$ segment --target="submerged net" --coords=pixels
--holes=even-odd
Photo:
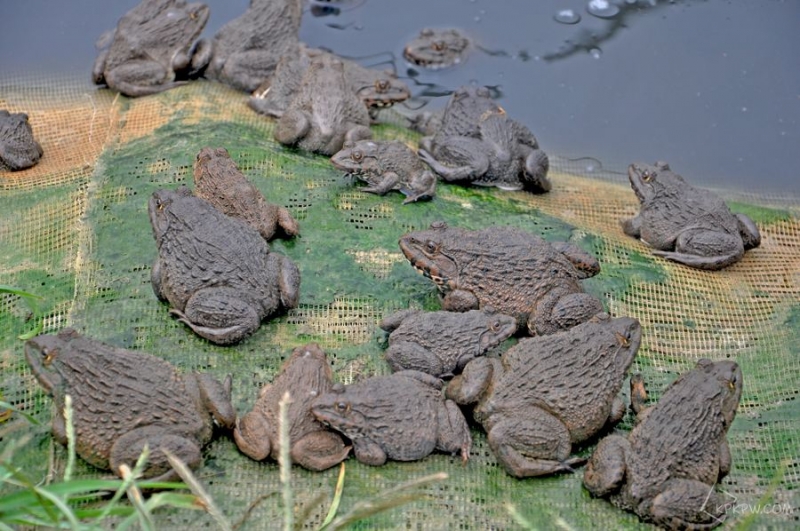
[[[736,359],[746,379],[738,415],[729,433],[734,469],[719,487],[745,508],[730,517],[742,522],[761,507],[784,508],[755,515],[758,527],[796,527],[800,518],[800,244],[800,198],[785,199],[776,207],[755,196],[738,196],[731,209],[746,213],[760,225],[763,244],[723,272],[699,271],[650,256],[647,246],[622,234],[617,221],[639,211],[635,196],[619,177],[582,175],[579,166],[553,156],[553,191],[544,195],[440,185],[434,201],[403,206],[399,193],[380,197],[365,193],[322,157],[284,149],[272,140],[273,121],[253,113],[246,105],[246,96],[217,83],[200,81],[154,96],[132,100],[73,80],[15,79],[14,83],[0,79],[0,108],[26,112],[45,155],[34,169],[0,175],[0,282],[41,295],[33,321],[24,299],[0,294],[0,362],[3,399],[39,419],[44,426],[28,428],[36,437],[14,457],[33,478],[63,471],[67,452],[48,435],[52,408],[24,362],[22,341],[16,338],[40,322],[49,334],[71,325],[91,338],[160,356],[185,371],[201,370],[234,377],[233,403],[241,414],[251,408],[260,387],[271,380],[293,347],[315,340],[326,350],[337,381],[348,383],[371,375],[388,373],[378,320],[399,308],[440,309],[434,285],[414,271],[401,255],[396,240],[406,231],[423,229],[436,219],[473,230],[493,224],[517,226],[551,240],[569,240],[598,256],[602,273],[584,282],[588,291],[601,298],[611,314],[633,316],[643,323],[643,341],[632,370],[643,373],[653,400],[668,384],[702,357]],[[274,241],[272,248],[293,258],[303,274],[299,307],[262,325],[254,335],[234,347],[219,347],[202,340],[172,317],[150,288],[150,267],[157,252],[147,214],[147,200],[156,188],[190,184],[194,156],[204,146],[225,147],[242,170],[271,202],[285,205],[302,226],[300,238]],[[475,426],[473,455],[465,467],[458,457],[436,454],[417,462],[370,467],[349,459],[340,511],[407,480],[444,470],[449,479],[424,488],[425,498],[361,521],[355,528],[456,529],[504,529],[514,527],[514,510],[537,528],[637,528],[638,518],[590,496],[581,486],[582,472],[520,481],[506,474],[493,457],[483,433]],[[257,499],[244,529],[278,528],[281,514],[277,463],[252,461],[237,450],[231,438],[220,436],[209,445],[197,475],[230,521],[237,521]],[[316,473],[292,468],[296,505],[306,515],[303,528],[318,528],[330,504],[339,469]],[[204,512],[172,509],[156,512],[158,529],[217,526]],[[375,137],[416,142],[417,136],[394,125],[375,126]],[[79,461],[77,477],[95,477],[103,473]],[[628,431],[633,420],[628,416],[618,429]],[[593,444],[577,450],[588,456]]]

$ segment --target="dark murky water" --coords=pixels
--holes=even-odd
[[[511,115],[530,126],[547,152],[571,158],[587,157],[587,166],[623,171],[629,162],[665,160],[692,182],[735,190],[800,197],[800,3],[795,0],[723,1],[613,0],[610,7],[620,12],[611,17],[600,1],[594,1],[604,19],[587,12],[588,0],[407,0],[401,3],[384,0],[350,0],[332,4],[316,0],[312,10],[305,12],[300,38],[312,45],[325,47],[345,56],[362,57],[364,65],[393,60],[400,75],[410,77],[419,104],[428,101],[431,108],[443,105],[448,96],[433,97],[470,82],[498,87],[501,103]],[[139,0],[70,0],[0,0],[0,82],[12,72],[52,69],[55,73],[85,71],[87,82],[95,54],[94,41]],[[411,68],[401,57],[403,44],[425,26],[461,28],[471,35],[476,44],[467,62],[448,70],[429,72]],[[244,12],[249,0],[208,0],[212,15],[204,35],[210,37],[222,24]]]

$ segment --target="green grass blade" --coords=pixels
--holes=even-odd
[[[339,507],[344,487],[345,471],[345,463],[342,461],[334,493],[334,497],[329,510],[325,518],[320,527],[320,530],[324,529],[332,522],[335,517]]]

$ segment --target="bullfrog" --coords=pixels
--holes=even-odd
[[[701,358],[693,369],[683,374],[668,387],[655,405],[645,409],[641,400],[636,403],[637,421],[629,435],[612,434],[601,440],[591,457],[584,474],[584,485],[594,497],[607,497],[616,506],[635,513],[643,520],[670,529],[705,530],[719,525],[725,519],[726,505],[724,497],[714,490],[714,485],[726,476],[731,469],[732,459],[726,435],[735,417],[743,389],[743,374],[737,363],[731,360],[714,361]]]
[[[408,42],[404,49],[403,54],[408,61],[418,66],[431,69],[439,69],[452,66],[461,63],[466,56],[470,45],[469,39],[460,31],[456,29],[447,29],[425,28],[420,31],[417,37]]]
[[[290,238],[299,234],[299,225],[286,208],[267,202],[262,193],[241,173],[225,148],[215,148],[205,147],[197,154],[194,166],[195,195],[207,201],[226,215],[243,220],[254,228],[269,242],[279,231]]]
[[[301,0],[252,0],[247,10],[239,17],[226,23],[214,36],[211,42],[212,57],[205,76],[224,82],[242,91],[251,92],[257,89],[261,83],[272,76],[282,56],[298,54],[300,45],[298,35],[303,7]]]
[[[415,310],[401,310],[386,317],[378,325],[389,334],[389,346],[385,353],[385,358],[394,371],[414,369],[441,378],[451,377],[455,373],[460,372],[469,361],[484,354],[510,337],[517,331],[516,318],[490,311],[472,310],[463,313],[442,311],[426,312]]]
[[[291,309],[298,305],[300,273],[296,265],[287,257],[269,250],[268,244],[258,232],[243,221],[226,216],[204,200],[194,196],[186,187],[175,190],[160,189],[154,192],[149,202],[149,215],[158,250],[151,274],[151,284],[157,297],[171,305],[170,312],[199,335],[215,343],[225,345],[238,342],[256,331],[262,320],[281,309]]]
[[[472,441],[466,420],[457,405],[442,395],[442,380],[418,371],[408,370],[394,373],[388,376],[376,376],[345,386],[334,386],[331,391],[317,398],[312,404],[312,412],[320,421],[345,435],[352,441],[355,457],[362,463],[375,466],[383,465],[388,459],[400,461],[410,461],[422,459],[435,450],[452,453],[460,453],[465,462],[468,458]]]
[[[347,172],[368,184],[361,191],[383,195],[395,189],[406,195],[405,204],[423,199],[431,199],[435,196],[436,177],[419,159],[414,151],[401,141],[361,140],[355,143],[345,142],[342,149],[333,155],[330,160],[334,167]]]
[[[570,242],[548,242],[536,235],[514,227],[491,226],[480,230],[469,230],[448,226],[443,222],[434,222],[428,230],[410,232],[400,238],[399,246],[405,256],[416,269],[434,282],[443,294],[443,309],[450,311],[465,311],[489,306],[501,313],[517,318],[520,329],[527,329],[531,335],[552,333],[585,321],[603,310],[602,304],[596,297],[584,292],[579,280],[598,274],[600,267],[597,259]]]
[[[197,74],[207,66],[211,53],[207,42],[203,40],[195,42],[201,33],[209,17],[209,8],[203,3],[188,3],[184,0],[142,0],[142,2],[124,15],[119,21],[116,29],[101,37],[98,45],[111,44],[99,54],[94,64],[92,77],[95,84],[104,85],[127,96],[142,96],[157,93],[181,85],[185,81],[176,81],[176,76],[186,77]]]
[[[679,175],[673,172],[665,161],[653,165],[634,163],[629,166],[628,173],[631,186],[641,204],[639,215],[620,221],[625,234],[638,238],[654,249],[652,254],[695,268],[709,270],[719,270],[739,261],[743,256],[745,251],[759,246],[761,241],[760,233],[755,223],[746,214],[733,214],[721,198],[710,191],[692,186]]]
[[[121,464],[133,468],[146,444],[151,451],[142,476],[159,482],[179,479],[162,450],[168,450],[191,468],[196,468],[203,463],[202,448],[212,439],[214,424],[225,430],[233,429],[236,415],[230,401],[231,376],[221,382],[206,373],[181,374],[168,362],[149,354],[113,346],[84,336],[69,327],[56,334],[42,334],[25,343],[25,356],[33,374],[54,402],[55,412],[52,424],[53,437],[62,444],[67,445],[67,432],[64,414],[65,396],[71,396],[76,453],[93,466],[111,471],[120,476]]]
[[[24,113],[11,113],[6,110],[0,109],[0,168],[15,171],[26,169],[37,164],[43,154],[42,146],[34,139],[33,131],[28,119],[28,115]]]
[[[370,118],[368,111],[359,98],[352,92],[344,74],[344,65],[341,61],[315,58],[306,70],[296,94],[276,125],[274,133],[275,139],[281,144],[328,156],[332,155],[341,149],[345,141],[355,141],[371,138],[372,134],[369,128]]]
[[[502,359],[482,357],[469,362],[462,373],[454,378],[447,388],[446,396],[462,405],[476,404],[472,415],[487,431],[489,444],[497,458],[509,474],[519,477],[530,477],[570,471],[584,459],[570,457],[572,445],[588,440],[605,427],[615,424],[623,417],[626,409],[618,394],[641,342],[641,327],[637,320],[626,317],[612,318],[605,314],[599,314],[586,322],[564,331],[545,336],[522,339],[503,354]]]
[[[311,402],[332,388],[332,372],[325,353],[315,342],[294,349],[271,384],[266,385],[260,390],[254,409],[237,420],[234,436],[237,445],[242,452],[256,460],[263,460],[270,456],[277,461],[279,452],[279,402],[287,391],[291,395],[287,413],[291,448],[290,455],[292,462],[311,470],[320,471],[336,465],[347,457],[350,447],[345,445],[339,434],[325,428],[311,413]]]

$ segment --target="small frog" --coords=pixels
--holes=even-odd
[[[641,204],[640,212],[635,217],[620,221],[625,234],[638,238],[654,249],[653,254],[699,269],[719,270],[740,260],[745,251],[759,246],[761,241],[760,233],[755,223],[745,214],[733,214],[721,198],[707,190],[693,187],[680,176],[672,171],[666,162],[658,162],[654,165],[636,163],[629,165],[628,174],[631,186]]]
[[[432,199],[435,194],[436,178],[419,159],[416,154],[405,144],[399,141],[384,141],[363,140],[353,143],[345,142],[342,149],[331,157],[331,162],[336,168],[354,175],[369,185],[361,191],[383,195],[392,190],[398,190],[406,196],[404,204],[424,199]]]
[[[6,110],[0,109],[0,169],[7,169],[13,171],[23,170],[33,166],[38,163],[43,153],[41,146],[34,138],[32,128],[28,121],[28,115],[24,113],[10,113]]]
[[[203,199],[228,216],[240,219],[254,228],[269,242],[279,229],[287,236],[292,237],[299,234],[299,226],[286,208],[267,202],[262,194],[239,170],[226,149],[205,147],[199,152],[196,158],[194,169],[195,195]]]
[[[429,230],[409,232],[400,238],[399,245],[404,255],[417,270],[433,281],[444,295],[443,308],[450,311],[463,311],[489,306],[501,313],[516,317],[520,328],[526,327],[531,335],[546,334],[565,329],[587,320],[603,310],[602,303],[595,297],[584,292],[579,280],[599,273],[600,266],[596,258],[573,244],[565,242],[549,243],[538,236],[513,227],[492,226],[476,231],[450,227],[444,222],[434,222]]]
[[[93,69],[93,80],[95,84],[104,85],[127,96],[142,96],[160,92],[185,83],[176,79],[177,75],[191,76],[205,68],[210,58],[210,49],[207,42],[202,40],[195,44],[209,17],[209,8],[203,3],[188,3],[184,0],[144,0],[133,8],[119,20],[116,30],[102,36],[98,44],[101,48],[108,41],[111,45],[97,56]]]
[[[401,310],[383,319],[380,323],[379,327],[390,333],[389,346],[385,354],[386,359],[394,371],[414,369],[441,378],[450,377],[455,373],[460,372],[469,361],[485,353],[510,337],[516,332],[517,323],[515,318],[492,311],[472,310],[462,313],[440,311],[434,312],[424,312],[417,310]]]
[[[462,405],[476,404],[473,417],[487,430],[489,444],[499,461],[509,474],[519,477],[532,477],[567,471],[585,460],[570,457],[572,445],[589,439],[605,427],[620,421],[626,409],[618,395],[641,341],[641,327],[637,320],[625,317],[613,319],[601,313],[588,321],[565,331],[545,336],[523,339],[503,354],[502,359],[481,357],[469,362],[461,375],[456,376],[447,388],[446,396]]]
[[[302,0],[252,0],[248,8],[243,15],[225,24],[213,37],[211,45],[213,56],[206,72],[208,77],[224,82],[240,90],[251,92],[257,89],[262,82],[272,76],[282,56],[294,56],[299,53],[300,45],[298,35],[302,12]]]
[[[73,329],[65,328],[56,335],[42,334],[25,343],[25,355],[32,372],[47,393],[53,397],[56,410],[52,425],[53,437],[62,444],[67,445],[67,431],[64,414],[65,396],[71,396],[76,453],[93,466],[112,471],[121,477],[120,465],[133,468],[146,444],[151,453],[142,476],[158,481],[179,480],[162,449],[167,450],[193,469],[203,464],[202,447],[212,439],[214,423],[227,430],[233,428],[236,414],[230,402],[231,376],[221,383],[208,374],[199,373],[181,374],[168,362],[148,354],[112,346],[83,336]]]
[[[267,243],[257,231],[244,222],[224,215],[203,199],[193,196],[187,188],[182,187],[175,191],[162,189],[155,191],[149,202],[149,214],[159,253],[153,265],[151,281],[156,296],[172,306],[170,312],[199,335],[215,343],[224,345],[238,342],[256,331],[262,320],[282,308],[289,309],[297,307],[301,274],[296,265],[287,257],[270,251]]]
[[[491,99],[488,89],[465,86],[455,91],[443,114],[440,126],[434,135],[421,139],[419,155],[435,172],[448,181],[464,182],[480,186],[494,186],[506,190],[526,189],[538,193],[550,191],[552,185],[546,176],[549,168],[549,160],[546,154],[541,150],[535,137],[527,127],[507,116],[504,110]]]
[[[439,69],[452,66],[461,63],[466,56],[470,45],[469,39],[456,29],[440,29],[426,28],[421,30],[418,36],[410,41],[404,48],[403,55],[408,61],[418,66],[431,69]]]
[[[342,148],[344,142],[371,138],[372,134],[369,128],[370,118],[367,109],[350,88],[344,74],[344,66],[341,61],[318,58],[312,61],[305,73],[297,93],[275,127],[274,137],[281,144],[324,155],[331,156]]]
[[[291,461],[311,470],[320,471],[336,465],[347,457],[350,448],[344,444],[339,434],[328,430],[311,414],[311,403],[319,396],[330,391],[332,387],[332,372],[324,352],[315,342],[294,349],[290,357],[284,364],[272,384],[265,385],[261,390],[253,410],[237,421],[234,436],[237,445],[242,452],[256,460],[262,460],[270,456],[277,461],[279,452],[279,402],[287,391],[291,395],[287,413],[291,446]]]
[[[335,386],[332,391],[321,396],[312,403],[312,413],[322,422],[341,432],[352,441],[355,456],[360,462],[375,466],[383,465],[387,460],[410,461],[424,458],[436,449],[446,452],[460,453],[465,462],[468,458],[472,442],[466,420],[455,402],[443,398],[441,380],[419,371],[401,371],[388,376],[373,377],[347,386]]]
[[[639,401],[633,403],[638,414],[636,424],[628,436],[612,434],[601,440],[590,459],[584,474],[584,485],[593,496],[608,497],[614,505],[637,514],[643,520],[670,529],[705,530],[719,525],[725,519],[726,503],[722,496],[713,490],[713,486],[729,473],[732,461],[726,435],[734,419],[742,393],[742,373],[738,364],[731,360],[715,361],[700,359],[695,368],[673,382],[654,406],[644,409]],[[644,397],[633,389],[637,384],[632,380],[632,396]]]

